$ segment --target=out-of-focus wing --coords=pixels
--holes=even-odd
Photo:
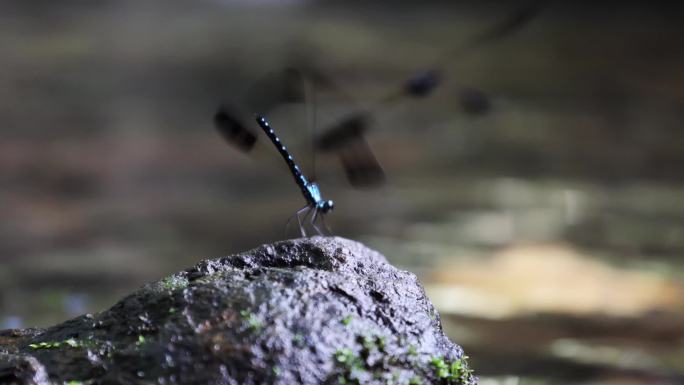
[[[316,148],[322,152],[334,152],[338,155],[348,180],[352,186],[359,188],[378,186],[384,182],[385,175],[383,170],[365,139],[364,135],[370,125],[371,117],[366,113],[360,112],[344,118],[330,127],[324,130],[322,134],[317,137],[315,143]]]
[[[228,144],[232,145],[242,151],[246,152],[251,151],[255,144],[257,139],[256,133],[254,132],[245,125],[234,112],[230,111],[227,106],[221,106],[214,116],[214,123],[215,127],[219,133]]]
[[[506,37],[521,29],[534,19],[539,15],[547,0],[534,0],[517,9],[505,18],[494,24],[479,34],[469,39],[464,48],[469,49]]]

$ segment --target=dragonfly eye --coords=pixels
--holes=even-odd
[[[328,200],[324,202],[321,209],[324,213],[326,213],[333,210],[334,208],[334,203],[332,200]]]

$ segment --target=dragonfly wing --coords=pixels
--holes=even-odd
[[[315,145],[318,150],[325,152],[336,151],[346,146],[351,142],[363,137],[370,125],[370,116],[364,112],[360,112],[349,116],[334,124],[317,137]]]
[[[411,97],[427,97],[438,87],[442,79],[442,75],[440,71],[435,69],[424,71],[420,71],[410,78],[404,85],[404,94]]]
[[[517,9],[506,17],[472,38],[466,46],[468,48],[475,48],[483,44],[503,38],[508,36],[523,28],[540,14],[542,9],[548,1],[546,0],[534,0]]]
[[[243,123],[234,112],[233,112],[226,106],[221,106],[214,116],[214,126],[226,142],[245,152],[251,151],[255,144],[257,139],[256,134]]]
[[[369,128],[371,119],[367,112],[359,112],[348,117],[335,124],[316,139],[316,148],[323,152],[335,152],[340,159],[347,178],[351,185],[358,188],[371,187],[381,185],[385,179],[384,171],[364,137],[365,133]]]
[[[492,105],[489,96],[479,89],[470,87],[462,87],[458,92],[459,103],[463,111],[467,114],[473,116],[482,116],[487,114],[492,110]]]
[[[302,72],[293,68],[286,68],[267,75],[250,87],[244,98],[244,102],[252,112],[267,113],[281,104],[292,103],[303,103],[305,99],[305,84]],[[236,147],[241,151],[248,152],[252,150],[257,140],[257,134],[248,126],[244,124],[240,114],[236,113],[237,109],[222,105],[214,117],[214,125],[226,142]]]
[[[359,137],[356,141],[347,145],[338,152],[340,159],[345,171],[346,176],[351,185],[356,188],[371,188],[381,186],[385,181],[385,173],[368,144],[363,137]]]

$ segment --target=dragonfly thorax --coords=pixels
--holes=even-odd
[[[323,199],[318,186],[315,182],[311,182],[306,184],[306,188],[309,194],[311,201],[310,203],[323,213],[326,213],[333,210],[334,206],[334,202],[331,200],[325,200]]]

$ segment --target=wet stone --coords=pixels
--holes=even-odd
[[[189,269],[146,285],[121,300],[110,309],[97,314],[78,317],[46,329],[0,330],[0,384],[379,384],[476,384],[462,349],[444,335],[438,315],[415,276],[390,265],[382,255],[355,242],[340,238],[314,237],[279,242],[236,255],[203,261]]]

